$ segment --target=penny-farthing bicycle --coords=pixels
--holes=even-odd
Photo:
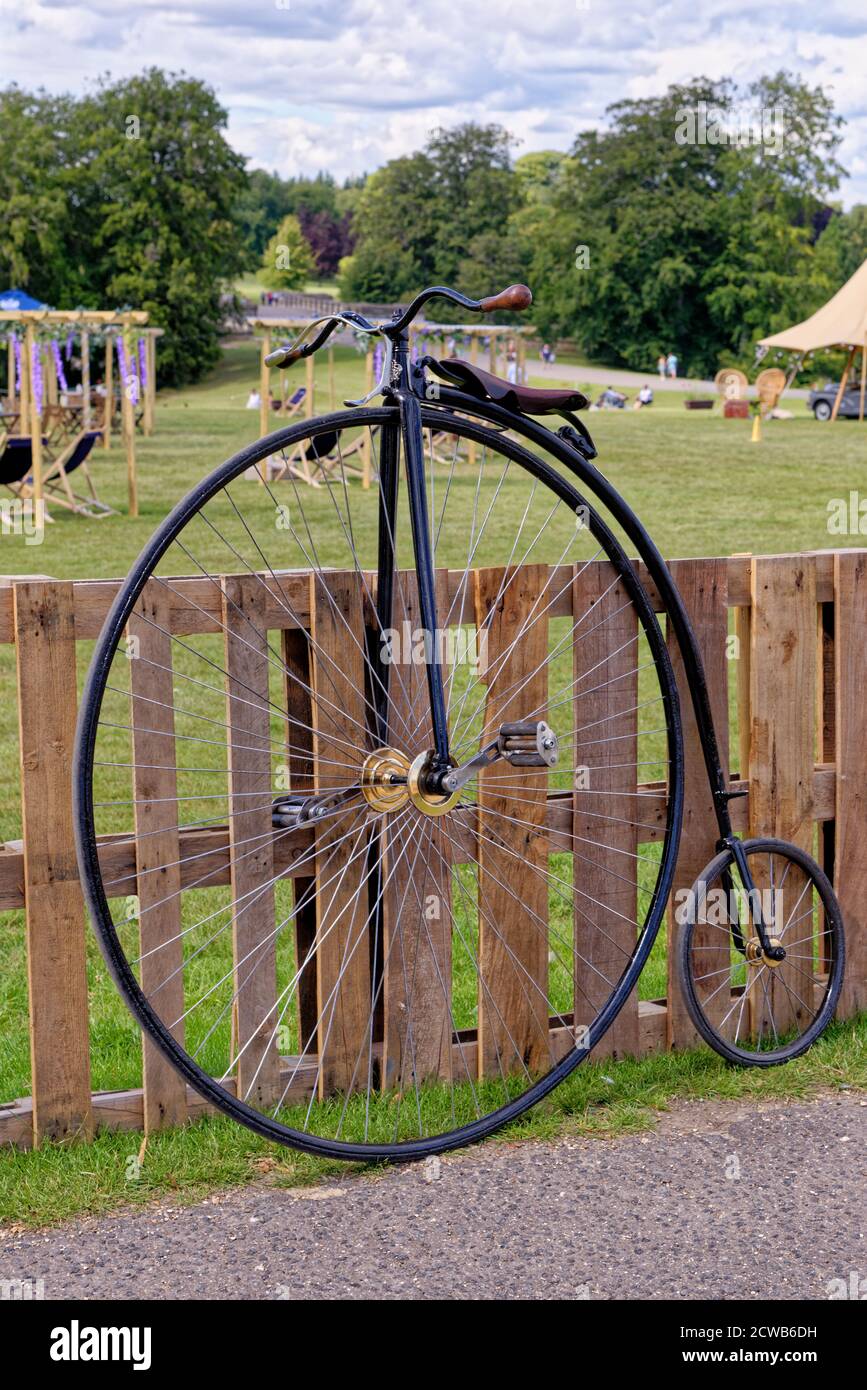
[[[264,1136],[317,1153],[350,1158],[416,1158],[477,1140],[529,1109],[584,1060],[618,1015],[650,954],[672,885],[683,804],[683,752],[677,691],[661,626],[627,545],[642,560],[682,650],[718,817],[719,853],[697,882],[677,943],[682,989],[697,1029],[729,1060],[765,1066],[799,1055],[827,1026],[840,989],[844,952],[840,912],[825,874],[804,852],[783,842],[735,838],[698,650],[677,590],[643,525],[594,465],[595,447],[576,413],[587,403],[576,390],[536,390],[498,379],[459,359],[412,361],[407,329],[427,301],[438,295],[470,312],[527,308],[531,292],[517,285],[480,303],[444,288],[426,290],[390,322],[374,324],[350,312],[319,321],[271,358],[282,367],[318,350],[341,324],[379,337],[385,353],[378,389],[346,410],[275,432],[215,469],[167,515],[120,590],[96,647],[80,713],[75,775],[81,873],[103,952],[120,990],[151,1043],[211,1103]],[[368,449],[374,485],[365,489],[344,459]],[[665,804],[651,835],[642,833],[643,797]],[[132,867],[110,849],[133,836],[137,853]]]

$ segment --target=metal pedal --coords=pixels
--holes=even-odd
[[[497,741],[497,749],[501,756],[514,766],[554,766],[558,760],[559,748],[557,736],[545,721],[521,721],[501,725]]]

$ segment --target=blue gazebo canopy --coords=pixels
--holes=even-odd
[[[10,289],[4,292],[0,292],[0,311],[26,311],[43,309],[49,307],[19,289]]]

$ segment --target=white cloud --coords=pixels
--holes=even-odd
[[[793,7],[790,0],[767,0],[759,9],[749,0],[610,0],[429,0],[422,6],[396,0],[263,0],[182,0],[179,7],[168,0],[0,0],[0,50],[3,80],[76,92],[103,72],[126,77],[150,63],[196,75],[211,83],[230,112],[230,138],[252,161],[288,174],[329,168],[339,177],[372,169],[386,159],[416,148],[434,126],[468,119],[500,121],[517,136],[523,151],[552,146],[567,149],[577,130],[600,123],[606,104],[623,97],[650,95],[670,83],[702,75],[747,81],[765,71],[787,68],[832,91],[838,109],[850,122],[843,154],[852,176],[844,192],[845,201],[867,200],[867,105],[864,98],[863,59],[867,14],[862,0],[830,0],[818,6]]]

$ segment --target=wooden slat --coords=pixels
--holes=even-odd
[[[398,811],[384,816],[383,981],[383,1085],[389,1088],[405,1089],[451,1073],[451,897],[449,842],[437,820],[410,809],[405,815]],[[406,753],[412,759],[433,747],[425,663],[412,659],[416,648],[411,635],[421,631],[416,575],[403,572],[396,577],[393,626],[401,632],[389,673],[389,745]],[[447,613],[445,585],[440,584],[438,611]],[[447,681],[448,666],[443,660],[443,679]]]
[[[366,846],[368,837],[366,812],[352,808],[328,818],[316,829],[317,991],[319,1094],[366,1089],[370,1060],[371,970]],[[334,572],[312,578],[313,714],[316,788],[336,788],[356,784],[360,776],[366,713],[364,690],[364,656],[359,644],[363,630],[362,582],[355,573]]]
[[[100,1130],[115,1131],[141,1130],[143,1122],[142,1092],[139,1088],[126,1091],[108,1091],[95,1093],[92,1099],[96,1124]],[[315,1084],[318,1066],[317,1055],[308,1053],[303,1057],[289,1056],[281,1059],[280,1085],[286,1088],[286,1103],[308,1101]],[[27,1150],[32,1144],[32,1101],[27,1097],[0,1106],[0,1143]],[[665,1004],[658,1001],[641,1001],[639,1005],[639,1021],[642,1052],[657,1051],[665,1046]],[[466,1029],[452,1042],[452,1067],[455,1077],[474,1073],[477,1065],[476,1029]],[[572,1045],[572,1030],[553,1018],[549,1023],[549,1039],[551,1054],[560,1058]],[[189,1086],[186,1097],[189,1116],[194,1119],[214,1112],[212,1107]],[[230,1093],[235,1090],[234,1079],[229,1077],[224,1085]]]
[[[867,1008],[867,823],[867,787],[865,783],[865,751],[867,747],[867,645],[867,555],[863,552],[838,553],[835,559],[836,762],[837,780],[835,858],[835,886],[841,907],[846,937],[847,962],[838,1012],[844,1018]]]
[[[478,879],[480,983],[478,997],[480,1075],[542,1070],[550,1065],[548,1038],[548,866],[545,836],[537,833],[545,818],[545,776],[524,775],[501,759],[479,775],[479,864]],[[517,570],[487,569],[475,573],[476,620],[485,657],[486,703],[482,744],[494,739],[501,724],[532,714],[535,719],[546,718],[547,698],[548,615],[545,611],[549,567],[534,564]]]
[[[727,620],[727,561],[683,560],[672,566],[673,579],[680,590],[703,661],[722,766],[728,769],[728,684],[729,664],[726,658]],[[702,870],[715,855],[719,831],[686,674],[675,635],[669,629],[668,644],[679,692],[684,742],[684,810],[681,842],[673,888],[673,904],[682,903]],[[730,1008],[725,991],[719,991],[720,973],[729,961],[729,938],[719,925],[698,922],[693,932],[694,966],[703,966],[703,977],[695,982],[712,1022],[719,1024]],[[669,916],[668,984],[670,1047],[697,1046],[698,1038],[678,987],[676,943],[679,926],[672,911]]]
[[[310,647],[309,634],[299,629],[282,632],[282,655],[285,668],[284,681],[285,706],[288,714],[286,759],[289,773],[288,789],[295,793],[311,793],[314,785]],[[315,1032],[317,1007],[315,938],[316,933],[315,878],[310,864],[304,873],[293,878],[294,927],[297,967],[301,972],[298,982],[297,1003],[301,1051],[305,1048]],[[290,837],[282,836],[284,843]]]
[[[812,771],[814,762],[816,686],[816,598],[815,565],[811,557],[802,557],[794,563],[787,557],[754,559],[752,563],[752,603],[750,795],[751,834],[783,838],[813,853]],[[803,1029],[807,1021],[807,1012],[794,998],[798,992],[805,998],[805,985],[798,972],[802,961],[785,962],[772,972],[769,988],[776,1026],[779,1033],[796,1023]],[[801,871],[789,868],[780,905],[783,923],[797,904],[805,883]],[[769,887],[763,863],[757,862],[753,873],[760,891]],[[762,1008],[762,991],[754,986],[751,997],[755,1012]]]
[[[629,796],[636,791],[639,741],[637,717],[639,648],[637,614],[611,563],[576,566],[573,581],[573,759],[576,776],[573,816],[574,854],[574,991],[576,1023],[589,1026],[607,1001],[635,947],[637,936],[637,822],[648,819],[644,806]],[[593,1052],[596,1057],[639,1053],[638,994],[633,990],[614,1023]]]
[[[139,901],[141,971],[140,982],[145,995],[153,998],[158,1015],[167,1025],[183,1018],[184,1006],[183,941],[181,934],[181,886],[172,659],[167,590],[153,579],[147,583],[128,626],[130,669],[133,781],[136,840],[136,889]],[[149,1133],[186,1120],[186,1083],[160,1050],[143,1034],[144,1132]],[[172,1033],[181,1045],[184,1041],[183,1022],[177,1022]]]
[[[240,1096],[261,1107],[279,1098],[278,1012],[276,1005],[275,897],[272,840],[269,678],[270,660],[267,645],[267,610],[265,590],[254,575],[227,576],[222,579],[228,733],[230,865],[233,912],[234,1055],[237,1059],[237,1083]]]
[[[71,790],[72,760],[77,701],[76,652],[72,584],[21,584],[14,588],[24,857],[24,872],[32,1070],[34,1142],[75,1136],[88,1137],[92,1134],[84,909],[76,861]]]

